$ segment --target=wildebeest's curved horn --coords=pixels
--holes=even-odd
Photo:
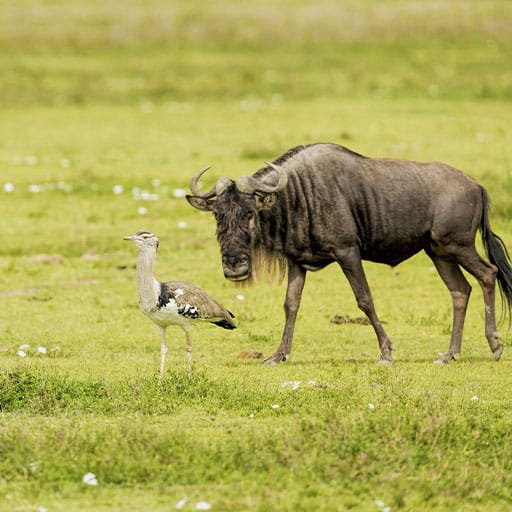
[[[216,190],[216,186],[215,186],[207,192],[205,193],[200,192],[198,185],[199,178],[208,170],[210,169],[210,166],[206,166],[206,167],[200,170],[191,177],[190,184],[190,188],[192,192],[195,196],[207,199],[213,197],[217,194]]]
[[[262,180],[256,179],[251,176],[243,176],[237,180],[236,185],[238,189],[242,192],[251,194],[257,192],[267,193],[268,194],[280,191],[286,186],[288,178],[285,171],[274,164],[268,162],[264,162],[278,174],[278,181],[276,185],[271,185]]]

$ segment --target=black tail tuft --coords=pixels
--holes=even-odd
[[[225,329],[229,329],[231,330],[236,328],[236,326],[234,323],[227,320],[220,320],[222,321],[218,321],[212,322],[212,323]]]
[[[214,324],[225,329],[230,329],[228,330],[236,329],[236,325],[234,324],[233,319],[236,317],[228,310],[226,310],[229,315],[229,317],[227,317],[221,320],[212,322]]]
[[[489,200],[486,191],[482,187],[483,211],[480,225],[483,244],[490,262],[498,268],[497,278],[503,305],[500,323],[502,322],[505,316],[508,316],[510,326],[512,306],[512,263],[506,247],[502,239],[491,230],[489,219]]]

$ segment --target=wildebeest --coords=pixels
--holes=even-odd
[[[497,278],[500,288],[504,312],[510,315],[512,304],[512,266],[503,240],[491,231],[489,220],[489,202],[485,189],[469,176],[443,163],[424,163],[394,159],[368,158],[336,144],[317,143],[293,148],[251,176],[244,176],[235,181],[223,176],[209,192],[199,192],[198,180],[208,167],[193,175],[190,185],[193,195],[187,196],[189,203],[200,210],[213,212],[217,223],[217,236],[221,250],[225,278],[235,281],[249,279],[253,270],[254,255],[264,253],[287,263],[288,283],[284,306],[286,320],[281,342],[275,353],[264,361],[269,365],[289,359],[295,322],[307,271],[316,271],[335,261],[340,265],[352,288],[359,307],[367,316],[377,334],[381,362],[391,362],[393,346],[377,316],[362,264],[362,259],[394,266],[423,250],[428,254],[451,294],[453,303],[453,327],[448,351],[440,355],[438,363],[459,359],[466,310],[471,288],[461,269],[465,269],[476,278],[482,288],[485,305],[485,334],[495,360],[499,359],[503,350],[496,327],[495,310],[495,283]],[[475,236],[479,228],[489,262],[483,260],[475,249]]]

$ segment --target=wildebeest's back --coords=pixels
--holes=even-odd
[[[366,158],[334,144],[315,144],[301,149],[281,164],[288,172],[288,185],[280,194],[278,203],[265,220],[281,231],[281,242],[283,252],[307,263],[320,266],[332,261],[334,252],[341,247],[358,246],[364,259],[396,265],[422,249],[430,241],[432,230],[441,232],[456,229],[469,232],[474,226],[453,226],[461,218],[475,218],[471,215],[455,216],[451,214],[454,205],[479,211],[480,190],[476,182],[460,171],[444,164],[415,162],[399,160]]]

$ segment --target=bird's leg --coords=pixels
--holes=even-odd
[[[186,351],[187,349],[188,366],[189,374],[191,374],[192,370],[192,341],[190,335],[189,329],[188,328],[184,328],[186,336],[187,344],[187,346]]]
[[[161,358],[160,369],[159,379],[160,381],[163,377],[165,364],[165,360],[167,351],[166,338],[166,329],[163,327],[159,326],[160,333],[161,337]]]

